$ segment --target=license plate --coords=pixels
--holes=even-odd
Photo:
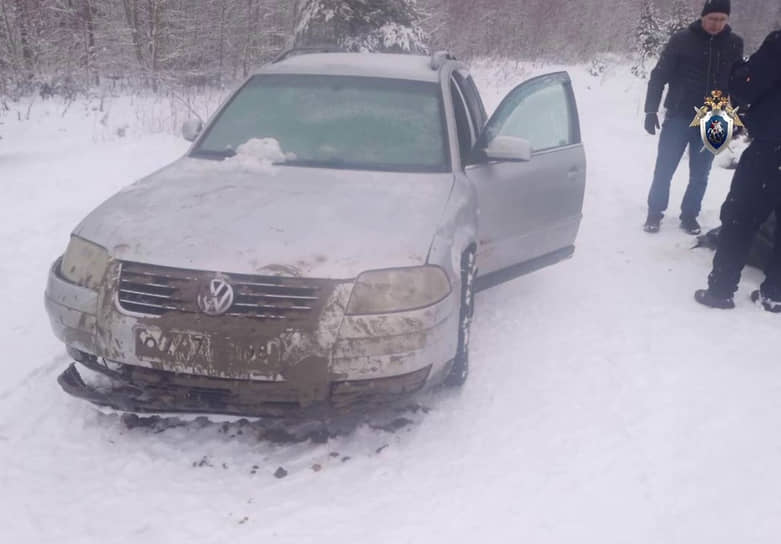
[[[283,350],[283,344],[279,338],[237,341],[220,337],[216,338],[200,332],[172,330],[165,331],[152,327],[137,327],[135,331],[136,354],[139,358],[167,362],[214,366],[215,361],[225,364],[237,364],[256,369],[279,364]]]
[[[183,363],[214,363],[214,347],[211,337],[205,334],[187,331],[163,331],[159,329],[145,328],[137,328],[135,334],[136,342],[136,355],[141,358],[172,361]]]

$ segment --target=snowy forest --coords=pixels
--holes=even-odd
[[[657,53],[669,34],[699,16],[702,0],[611,0],[596,2],[561,0],[68,0],[0,0],[0,95],[13,98],[35,91],[45,94],[73,95],[102,84],[141,86],[155,90],[162,85],[217,86],[236,81],[289,46],[334,44],[349,50],[423,51],[447,48],[462,58],[492,57],[563,62],[592,62],[599,54],[631,55],[642,64]],[[768,31],[781,25],[781,4],[776,0],[746,0],[734,3],[731,25],[746,38],[747,53],[753,50]]]

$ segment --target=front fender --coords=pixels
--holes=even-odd
[[[466,249],[471,246],[476,246],[479,214],[476,189],[466,176],[456,174],[452,190],[430,248],[427,258],[427,263],[440,266],[447,271],[453,287],[460,286],[461,257]]]

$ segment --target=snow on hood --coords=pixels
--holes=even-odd
[[[276,171],[272,165],[276,163],[284,163],[285,159],[295,158],[295,154],[283,152],[279,143],[275,138],[254,138],[237,147],[235,156],[229,158],[222,162],[223,166],[234,167],[251,173],[266,174],[271,174]]]
[[[73,233],[104,247],[117,259],[183,268],[261,275],[277,274],[324,278],[353,278],[366,269],[423,265],[452,187],[452,174],[416,174],[272,166],[273,143],[256,141],[230,160],[220,162],[186,157],[117,193],[87,216]]]

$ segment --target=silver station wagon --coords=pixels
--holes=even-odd
[[[133,412],[203,412],[256,416],[343,410],[390,401],[432,384],[462,384],[467,377],[469,336],[474,291],[570,257],[581,219],[586,163],[575,100],[567,72],[552,73],[523,82],[506,96],[489,120],[468,68],[445,51],[430,56],[325,52],[291,50],[250,77],[206,123],[186,122],[183,133],[193,144],[185,156],[109,198],[75,227],[65,253],[52,265],[44,298],[53,330],[75,361],[58,378],[65,391],[98,404]]]

